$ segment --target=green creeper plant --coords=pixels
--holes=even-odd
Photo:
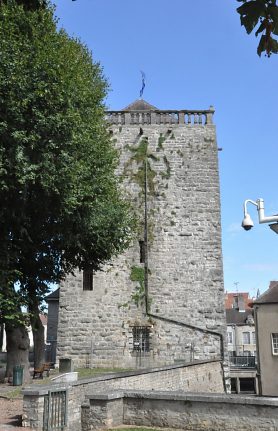
[[[147,138],[144,136],[136,147],[132,147],[128,145],[127,148],[132,154],[125,166],[124,173],[129,174],[132,179],[140,186],[141,194],[144,190],[145,180],[145,169],[147,169],[147,181],[148,193],[153,196],[154,192],[154,179],[157,173],[152,169],[150,161],[151,160],[155,161],[158,160],[154,155],[148,151],[149,144]],[[137,168],[137,173],[132,172],[130,168],[133,162],[136,162]]]
[[[132,295],[132,299],[133,301],[137,306],[142,305],[145,297],[145,284],[144,286],[145,275],[144,268],[142,267],[132,266],[131,269],[130,277],[131,281],[136,282],[137,282],[137,284],[135,288],[135,292]]]

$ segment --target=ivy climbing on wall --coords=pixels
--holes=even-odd
[[[141,194],[144,192],[145,182],[145,169],[148,171],[146,176],[147,180],[148,193],[153,196],[155,191],[154,183],[154,179],[157,173],[152,169],[151,165],[150,160],[156,161],[160,160],[151,153],[148,150],[149,143],[147,137],[143,137],[139,143],[137,147],[132,147],[128,145],[126,147],[132,154],[125,166],[125,174],[129,174],[131,179],[132,179],[139,185]],[[134,161],[137,165],[137,173],[131,171],[131,166]]]
[[[157,172],[152,168],[152,163],[161,160],[158,156],[154,155],[149,149],[149,142],[147,137],[143,137],[139,142],[137,146],[126,145],[125,148],[131,152],[131,156],[128,160],[125,165],[123,174],[129,176],[131,180],[135,181],[139,185],[141,196],[144,192],[145,182],[145,169],[147,170],[146,174],[147,181],[148,195],[155,196],[155,179]],[[169,179],[171,174],[170,165],[166,155],[164,153],[163,157],[163,161],[165,166],[165,171],[160,172],[161,177],[164,178]],[[158,146],[155,151],[163,151],[164,149],[163,144],[167,137],[161,133],[158,139]],[[135,173],[132,167],[134,161],[137,166],[137,170]]]
[[[145,288],[144,284],[145,278],[145,272],[143,267],[131,266],[130,280],[134,282],[137,282],[137,285],[135,287],[135,291],[132,295],[131,297],[134,303],[138,306],[143,304],[145,296]]]
[[[168,181],[171,175],[170,163],[168,160],[164,150],[164,142],[168,139],[175,139],[174,134],[169,131],[159,135],[157,143],[152,152],[149,140],[145,135],[141,137],[137,136],[138,141],[132,146],[128,144],[123,149],[130,152],[130,156],[124,165],[123,176],[139,186],[139,195],[138,200],[142,199],[143,205],[145,194],[145,181],[147,181],[147,198],[149,205],[155,196],[166,196],[163,192],[160,194],[158,188],[168,188]],[[121,306],[128,307],[132,301],[137,307],[143,305],[145,298],[145,268],[141,266],[132,266],[130,269],[130,280],[136,284],[134,293],[131,296],[131,300]],[[148,245],[152,243],[154,235],[154,224],[156,209],[148,207]],[[145,226],[141,208],[139,204],[136,211],[138,220],[138,237],[142,239]],[[159,162],[159,171],[155,170],[156,162]],[[156,180],[158,174],[162,181]],[[163,171],[161,168],[161,163],[164,167]]]

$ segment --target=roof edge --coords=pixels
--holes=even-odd
[[[143,99],[136,99],[136,100],[121,110],[122,111],[142,111],[149,110],[147,111],[154,110],[158,110],[158,108],[153,105],[152,105]]]

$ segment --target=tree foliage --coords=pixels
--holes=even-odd
[[[16,2],[17,4],[22,6],[25,10],[34,11],[40,8],[44,8],[47,7],[48,3],[48,0],[16,0]],[[7,4],[12,3],[10,2],[14,0],[0,0],[0,5],[3,4]]]
[[[19,290],[14,299],[21,295],[22,300],[30,301],[30,286],[36,286],[36,301],[48,291],[49,283],[58,281],[75,268],[97,270],[113,256],[121,252],[129,243],[132,223],[128,206],[121,196],[114,171],[117,165],[117,154],[112,144],[105,124],[103,100],[108,89],[99,64],[93,62],[91,54],[78,40],[71,38],[62,30],[58,30],[51,6],[26,8],[25,2],[8,0],[0,2],[0,198],[0,239],[1,243],[0,273],[13,273],[12,283],[18,282]],[[0,293],[2,317],[6,302],[5,287]],[[45,3],[33,0],[30,4]]]
[[[258,55],[261,56],[262,52],[265,52],[268,57],[273,53],[278,53],[278,44],[276,36],[278,35],[278,7],[275,0],[237,0],[243,4],[236,10],[240,15],[241,23],[245,28],[249,35],[254,29],[256,36],[260,35],[260,39],[257,50]]]

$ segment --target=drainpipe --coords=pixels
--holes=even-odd
[[[256,341],[256,349],[257,355],[256,353],[257,359],[257,369],[258,387],[258,395],[262,396],[262,389],[261,376],[260,357],[259,339],[258,334],[258,307],[256,306],[254,306],[254,319],[255,323]]]
[[[146,154],[145,160],[145,164],[144,191],[144,283],[145,305],[145,309],[147,316],[149,311],[148,290],[148,216],[147,218],[148,212],[147,191],[147,179],[148,181],[147,174],[147,156]]]

